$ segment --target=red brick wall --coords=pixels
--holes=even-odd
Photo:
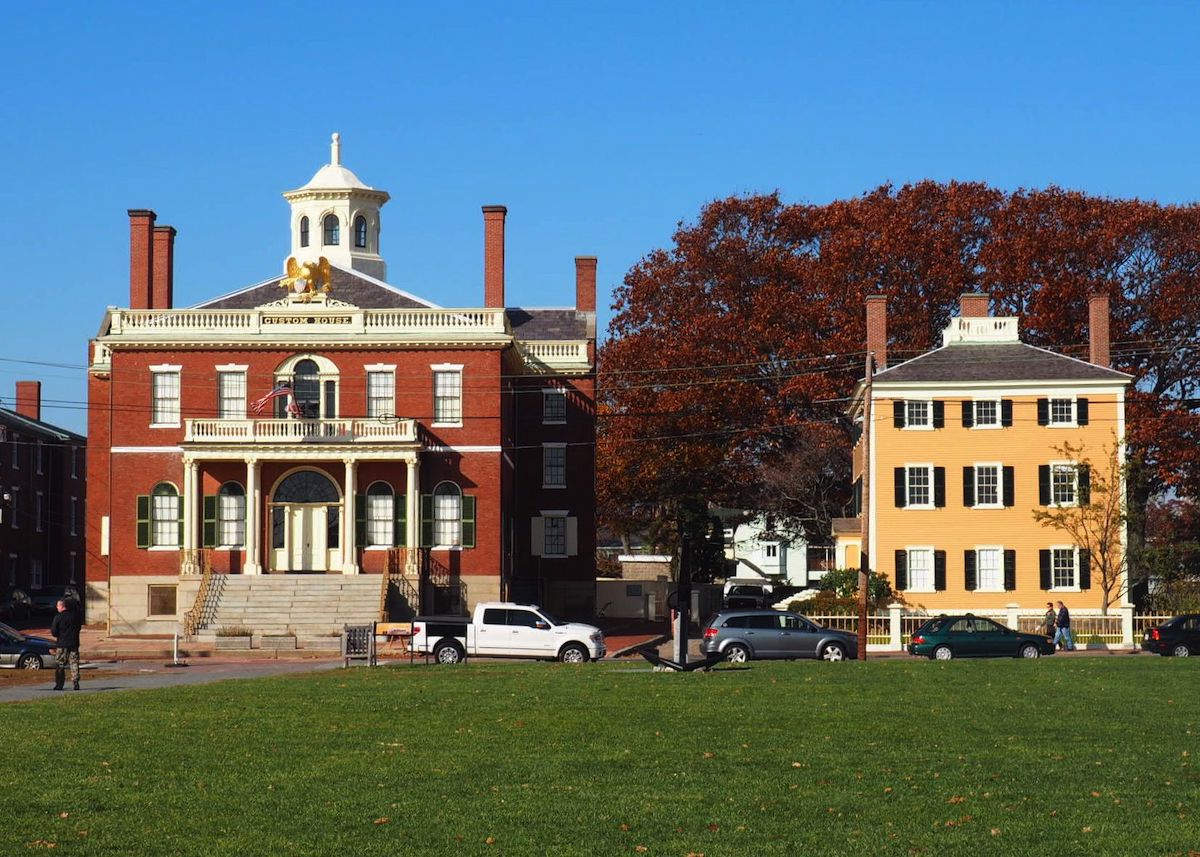
[[[151,288],[153,273],[153,234],[156,215],[151,210],[133,209],[128,211],[130,226],[130,294],[129,309],[145,309],[153,307],[153,296]]]
[[[484,307],[503,308],[505,304],[505,222],[507,209],[503,206],[483,206],[484,224]]]
[[[886,297],[882,295],[871,295],[866,298],[866,349],[875,354],[875,368],[877,372],[887,368],[887,336]]]

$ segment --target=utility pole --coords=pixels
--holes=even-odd
[[[677,518],[679,553],[679,562],[676,595],[677,606],[674,633],[675,644],[673,654],[677,663],[686,665],[688,656],[688,633],[690,622],[690,612],[692,585],[692,574],[691,541],[684,515],[680,514]]]
[[[863,427],[860,439],[862,446],[862,464],[861,515],[862,523],[858,593],[859,597],[858,612],[858,658],[863,661],[867,659],[868,623],[868,596],[870,565],[870,499],[871,481],[870,477],[872,464],[870,453],[872,418],[872,381],[874,361],[872,353],[868,352],[865,362],[865,372],[863,396]]]

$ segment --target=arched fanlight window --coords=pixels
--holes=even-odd
[[[369,486],[366,495],[366,507],[365,511],[366,527],[364,547],[379,546],[392,546],[394,542],[394,493],[392,488],[387,482],[377,481]]]
[[[320,414],[320,381],[318,365],[312,359],[304,359],[295,364],[293,378],[293,399],[301,417],[310,419],[317,418]]]
[[[277,503],[320,503],[327,504],[340,502],[340,497],[337,488],[325,474],[314,470],[300,470],[289,475],[280,482],[276,489],[272,502]]]
[[[309,247],[309,219],[307,216],[303,216],[300,221],[299,227],[300,247]]]
[[[217,526],[216,543],[223,547],[243,547],[245,540],[246,498],[243,486],[236,482],[226,482],[219,487],[217,498]]]
[[[355,220],[354,226],[355,242],[355,247],[360,248],[367,248],[367,222],[366,218],[360,215]]]
[[[338,217],[333,214],[325,215],[323,222],[324,239],[323,243],[327,246],[337,246],[340,242],[340,229]]]

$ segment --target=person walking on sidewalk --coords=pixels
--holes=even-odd
[[[1057,615],[1052,602],[1047,602],[1046,606],[1047,608],[1046,613],[1044,614],[1042,626],[1044,635],[1051,639],[1055,636]]]
[[[81,620],[76,601],[72,600],[59,600],[56,605],[57,611],[51,625],[51,632],[56,640],[56,664],[54,690],[63,690],[66,676],[66,669],[70,664],[73,690],[80,690],[80,661],[79,657]]]
[[[1069,611],[1061,600],[1056,602],[1058,609],[1055,625],[1056,629],[1054,637],[1054,644],[1062,646],[1066,651],[1074,651],[1076,647],[1073,640],[1071,632]]]

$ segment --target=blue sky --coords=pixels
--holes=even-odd
[[[383,250],[393,284],[448,306],[482,303],[482,204],[508,205],[507,295],[510,305],[564,305],[573,302],[573,256],[599,255],[601,325],[607,324],[611,290],[642,255],[668,243],[674,227],[715,197],[778,189],[787,200],[822,202],[920,178],[982,180],[1004,188],[1060,185],[1099,194],[1188,203],[1200,197],[1200,10],[1190,4],[1044,3],[729,3],[477,4],[313,3],[8,4],[1,14],[9,71],[0,78],[0,231],[7,298],[0,356],[0,399],[9,404],[16,379],[43,379],[44,419],[78,430],[84,427],[86,339],[95,333],[105,306],[128,304],[128,208],[148,207],[176,229],[176,305],[187,305],[276,274],[288,250],[287,207],[279,193],[303,185],[329,157],[329,133],[342,133],[344,162],[367,183],[392,194],[383,212]]]

